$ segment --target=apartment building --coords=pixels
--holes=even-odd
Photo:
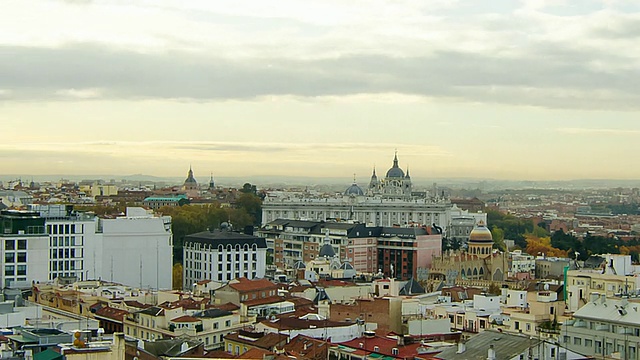
[[[184,254],[183,275],[185,289],[191,289],[198,282],[204,280],[211,280],[223,282],[243,277],[251,279],[264,277],[266,270],[266,243],[264,238],[235,232],[228,226],[224,226],[219,229],[192,234],[185,237],[183,250]]]

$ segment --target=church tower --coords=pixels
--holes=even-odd
[[[196,190],[198,189],[198,185],[193,175],[193,172],[191,167],[191,165],[188,174],[188,176],[183,185],[183,189],[187,191],[192,190]]]

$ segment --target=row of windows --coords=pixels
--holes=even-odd
[[[74,224],[49,224],[51,225],[47,225],[47,230],[49,234],[76,234],[76,225]]]
[[[16,240],[11,239],[7,239],[6,241],[5,239],[5,250],[16,250]],[[17,240],[17,249],[20,250],[26,250],[27,248],[27,240],[25,239],[19,239],[21,240]]]
[[[51,249],[50,252],[50,258],[53,259],[62,259],[75,258],[77,257],[82,259],[83,249],[78,249],[72,248],[70,249]]]
[[[605,342],[603,348],[603,342],[599,340],[593,340],[589,338],[574,337],[572,342],[570,336],[564,336],[564,344],[572,344],[576,346],[582,346],[594,349],[595,354],[611,355],[615,350],[623,355],[625,351],[625,347],[624,342],[619,342],[615,348],[614,343],[609,341]],[[629,356],[625,356],[625,358],[636,358],[636,354],[637,350],[636,346],[630,345],[628,348]]]
[[[225,247],[220,244],[217,248],[217,252],[229,251],[227,252],[236,251],[249,251],[250,249],[253,251],[257,251],[258,248],[256,243],[252,245],[244,244],[242,247],[239,243],[234,246],[229,244]],[[215,251],[215,248],[204,246],[198,243],[186,243],[184,248],[190,248],[199,250],[204,251]],[[191,254],[199,254],[199,252],[194,252]],[[195,256],[197,255],[192,255]]]
[[[82,246],[83,244],[83,238],[81,237],[70,236],[60,237],[55,237],[55,236],[50,238],[50,246],[55,247],[60,246]]]
[[[16,265],[18,266],[12,265],[5,265],[5,269],[4,274],[6,276],[16,276],[14,275],[21,276],[26,276],[27,272],[27,265]]]
[[[70,260],[72,261],[67,260],[65,261],[54,261],[50,262],[49,267],[49,271],[61,271],[66,270],[64,271],[73,270],[81,270],[82,268],[82,262],[84,261],[78,260],[80,261]]]
[[[11,252],[6,252],[5,255],[5,263],[16,263],[14,262],[22,263],[27,262],[27,253],[25,252],[17,252],[19,253]]]

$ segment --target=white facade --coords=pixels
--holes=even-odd
[[[170,217],[157,217],[141,208],[127,208],[126,216],[113,219],[103,219],[80,213],[73,213],[62,205],[33,205],[30,210],[39,212],[45,219],[47,236],[40,243],[32,240],[29,246],[29,268],[33,266],[34,276],[28,280],[45,281],[52,280],[58,277],[75,277],[81,281],[91,279],[101,279],[143,288],[172,289],[172,238]]]
[[[0,285],[7,287],[30,287],[31,282],[47,278],[49,243],[44,222],[37,213],[21,211],[2,211],[2,220],[0,238],[0,260],[1,264],[0,271]]]
[[[99,252],[95,258],[101,260],[101,264],[96,264],[103,279],[125,284],[138,286],[142,288],[172,289],[172,257],[173,241],[171,229],[171,218],[167,216],[157,217],[141,208],[127,208],[127,216],[114,219],[101,219],[102,231],[102,246],[98,247]]]
[[[516,250],[510,253],[511,265],[509,271],[509,276],[514,277],[519,273],[529,273],[532,277],[535,276],[535,266],[536,260],[534,256],[524,253],[520,250]]]
[[[266,272],[266,239],[224,230],[210,232],[204,232],[190,235],[185,238],[183,249],[184,257],[183,264],[184,289],[190,289],[198,282],[204,280],[210,280],[222,282],[226,282],[237,278],[244,277],[248,279],[263,278]]]

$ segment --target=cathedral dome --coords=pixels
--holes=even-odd
[[[486,243],[490,242],[493,243],[493,239],[491,231],[485,226],[484,222],[481,221],[469,234],[469,242],[482,243]]]
[[[362,189],[355,183],[352,184],[352,185],[347,188],[344,194],[347,195],[353,195],[360,196],[364,195],[364,193]]]
[[[404,173],[403,170],[398,167],[392,167],[387,171],[386,176],[388,178],[402,178],[404,177]]]
[[[403,178],[405,175],[403,171],[398,165],[398,161],[397,154],[395,154],[393,164],[393,166],[387,171],[386,176],[388,178]]]

